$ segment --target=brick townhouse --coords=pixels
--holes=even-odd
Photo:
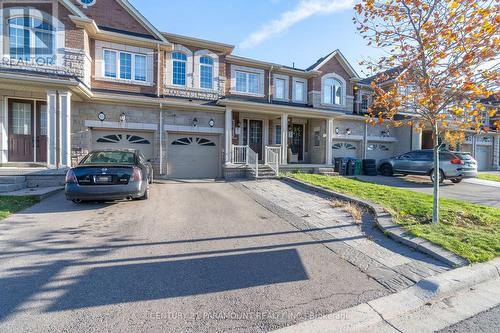
[[[370,100],[369,81],[360,77],[339,50],[335,50],[305,70],[234,55],[232,45],[158,31],[127,0],[2,0],[0,6],[2,19],[0,41],[2,55],[0,65],[0,168],[61,170],[74,164],[91,149],[130,148],[140,149],[153,164],[156,174],[174,178],[232,177],[241,175],[254,165],[278,165],[283,169],[310,169],[331,165],[334,157],[344,156],[379,159],[427,146],[427,134],[417,132],[410,128],[395,128],[366,125],[363,116]],[[473,151],[484,169],[499,169],[499,136],[495,133],[478,136],[471,135],[463,149]]]

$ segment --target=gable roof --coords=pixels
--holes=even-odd
[[[363,79],[359,81],[359,84],[364,85],[370,85],[374,80],[382,75],[385,75],[389,78],[384,81],[379,83],[383,83],[392,80],[398,76],[402,71],[402,67],[394,67],[366,78]]]
[[[169,43],[168,42],[158,29],[157,31],[157,29],[127,0],[116,0],[121,6],[140,23],[143,27],[149,31],[157,38],[161,41],[165,43]]]
[[[313,65],[309,66],[306,70],[308,71],[317,70],[330,60],[335,57],[337,58],[342,66],[351,77],[358,78],[360,77],[344,56],[340,51],[341,50],[336,49],[336,50],[317,60]]]
[[[68,0],[59,0],[59,4],[60,3],[69,10],[72,14],[84,19],[88,19],[88,17],[76,6],[70,1]]]

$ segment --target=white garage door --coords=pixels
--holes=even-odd
[[[334,140],[332,145],[333,153],[333,157],[336,158],[343,157],[360,158],[361,154],[358,142],[354,142],[348,141],[347,142]]]
[[[168,137],[169,144],[168,159],[168,176],[172,178],[216,178],[220,176],[220,156],[219,138],[218,136],[198,134],[177,134],[173,135],[169,134]]]
[[[369,142],[367,148],[367,158],[370,159],[374,159],[378,161],[382,159],[389,158],[394,156],[394,144],[392,143],[379,143]]]
[[[477,147],[476,145],[476,152],[475,157],[477,161],[478,165],[478,170],[489,170],[491,167],[491,146],[482,146],[478,145]]]
[[[133,149],[140,150],[147,159],[153,159],[153,132],[121,131],[94,129],[92,131],[92,150],[107,149]]]

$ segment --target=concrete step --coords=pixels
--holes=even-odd
[[[331,177],[338,176],[339,176],[339,173],[337,172],[320,172],[317,174],[328,176],[333,176]]]
[[[0,193],[11,192],[23,189],[27,187],[27,182],[21,182],[23,183],[4,184],[0,184]]]
[[[26,177],[22,176],[0,176],[0,184],[13,184],[22,183],[26,181]]]
[[[318,174],[327,173],[335,172],[334,168],[322,167],[318,168],[315,168],[315,173],[320,173]]]

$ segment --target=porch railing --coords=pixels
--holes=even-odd
[[[249,147],[247,145],[247,165],[254,171],[255,175],[255,177],[258,177],[259,175],[259,167],[258,160],[259,162],[258,155],[258,154]]]
[[[265,164],[269,166],[274,172],[277,177],[279,173],[280,155],[281,150],[280,147],[272,147],[266,146],[265,149]]]
[[[233,145],[231,160],[232,164],[248,164],[248,154],[249,146],[245,145]]]
[[[272,152],[276,154],[278,159],[278,164],[281,164],[281,146],[279,145],[273,145],[271,146],[266,146],[265,149],[265,164],[268,164],[268,162],[273,163],[274,163],[274,159],[273,161],[270,161],[270,153]]]

